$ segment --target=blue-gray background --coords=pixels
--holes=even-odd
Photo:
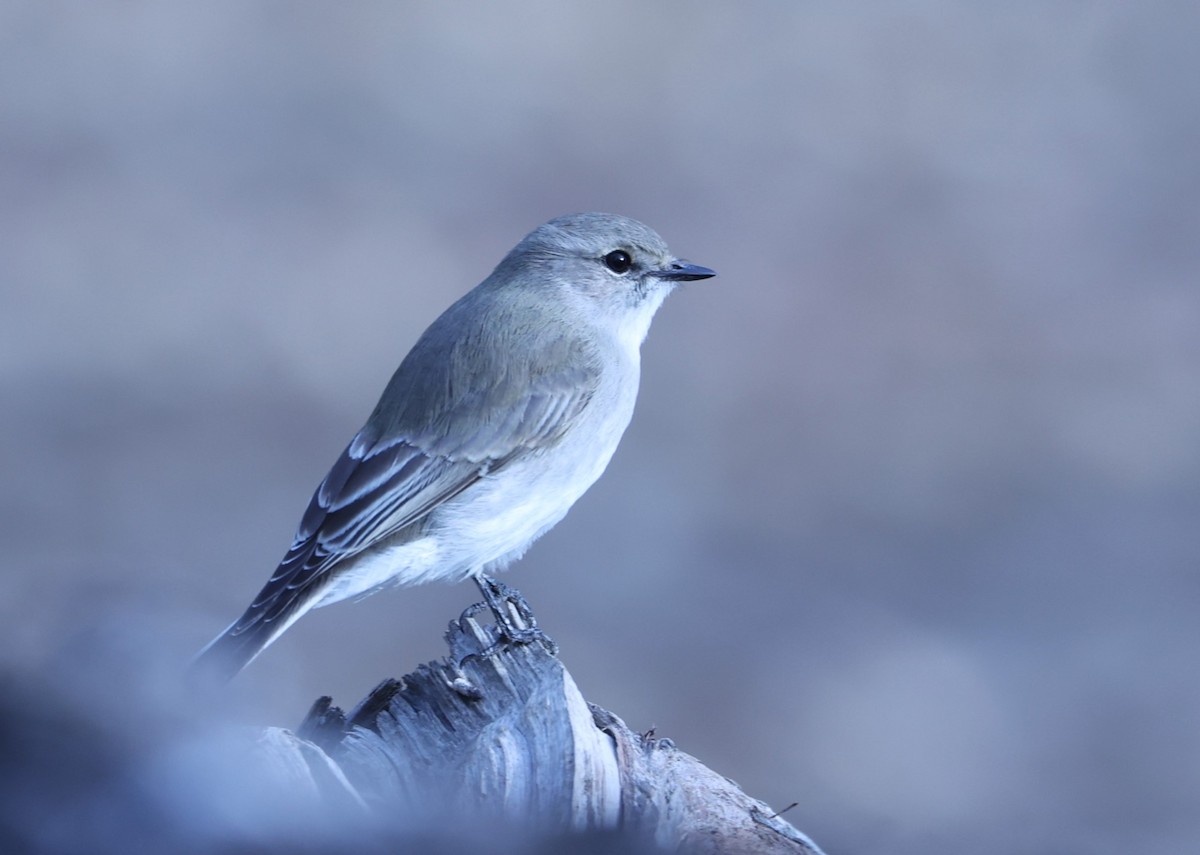
[[[421,330],[537,223],[569,210],[610,210],[646,220],[680,253],[722,274],[673,295],[645,344],[642,394],[635,420],[605,477],[507,577],[530,597],[586,697],[662,734],[779,808],[832,852],[1182,852],[1200,849],[1200,104],[1200,7],[1193,3],[928,3],[404,3],[4,4],[0,9],[0,436],[4,549],[0,619],[4,665],[35,671],[102,644],[137,643],[183,657],[241,612],[282,555],[309,495]],[[318,693],[350,705],[380,679],[441,655],[440,632],[475,591],[463,586],[396,592],[310,614],[230,689],[245,720],[293,725]]]

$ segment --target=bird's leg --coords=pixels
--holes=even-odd
[[[542,643],[551,654],[557,654],[557,645],[538,627],[536,619],[527,601],[520,592],[508,585],[489,576],[481,574],[474,578],[484,598],[484,602],[468,609],[464,616],[471,617],[486,607],[492,612],[501,635],[501,641],[519,644],[528,644],[536,641]],[[493,654],[502,642],[498,642],[482,652],[485,656]]]
[[[498,621],[503,621],[507,630],[519,630],[525,628],[519,626],[512,620],[508,610],[504,606],[505,602],[511,604],[521,622],[531,628],[537,625],[536,619],[528,602],[520,592],[503,582],[487,575],[483,575],[475,580],[484,596],[487,605],[494,613]]]

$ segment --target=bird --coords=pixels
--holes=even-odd
[[[501,624],[498,600],[511,599],[521,612],[529,608],[518,593],[493,578],[559,521],[605,470],[632,418],[640,380],[640,348],[658,308],[678,284],[716,276],[715,271],[673,256],[658,233],[632,218],[604,213],[578,213],[553,218],[526,235],[481,283],[460,298],[429,326],[401,362],[371,414],[315,490],[283,560],[244,613],[197,654],[191,668],[223,681],[233,677],[309,610],[393,587],[474,579]],[[530,628],[505,621],[504,634],[513,641],[528,641]]]

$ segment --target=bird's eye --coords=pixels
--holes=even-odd
[[[622,250],[614,250],[603,257],[603,260],[608,269],[617,274],[624,274],[630,270],[633,262],[631,256],[626,252]]]

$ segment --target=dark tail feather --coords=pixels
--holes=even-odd
[[[287,591],[286,598],[277,593],[269,597],[262,597],[239,618],[199,652],[191,662],[189,671],[195,681],[210,685],[219,685],[229,681],[273,642],[294,622],[316,604],[311,585],[298,591]]]
[[[239,630],[241,619],[227,628],[196,655],[189,666],[189,676],[195,682],[207,685],[220,685],[229,681],[270,644],[279,633],[274,631],[277,627],[256,622]]]
[[[189,670],[195,680],[211,685],[227,683],[298,619],[315,605],[329,576],[319,567],[310,567],[306,562],[313,552],[315,541],[311,538],[299,547],[294,546],[278,569],[243,615],[200,651],[192,661]]]

